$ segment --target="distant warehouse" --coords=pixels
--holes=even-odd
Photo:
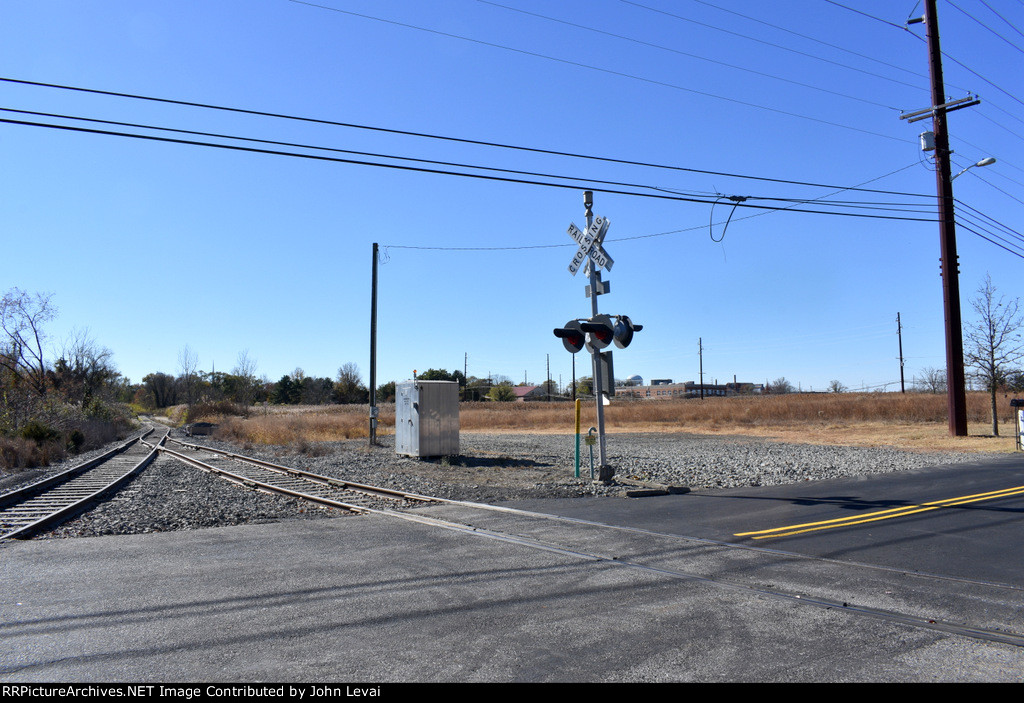
[[[723,384],[700,384],[693,381],[689,381],[682,383],[674,383],[669,379],[656,379],[646,386],[633,386],[617,387],[615,391],[616,397],[647,399],[698,398],[716,396],[755,395],[763,394],[764,384],[734,382]]]

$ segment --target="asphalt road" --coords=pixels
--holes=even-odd
[[[1024,459],[1014,456],[994,463],[940,467],[893,476],[647,498],[539,501],[514,507],[572,517],[575,521],[447,506],[421,512],[473,525],[470,532],[381,516],[302,521],[147,535],[20,542],[0,546],[0,682],[414,682],[950,681],[1019,681],[1024,679],[1024,562],[1019,556],[1024,502],[1018,494],[942,508],[925,503],[1024,486]],[[829,520],[921,505],[908,515],[838,527]],[[745,533],[810,523],[829,528],[757,540]]]
[[[815,555],[984,580],[1004,581],[1024,587],[1024,455],[1010,455],[1003,459],[841,480],[809,482],[803,484],[695,492],[688,495],[644,498],[640,510],[633,502],[569,502],[535,501],[518,506],[579,517],[589,517],[646,528]],[[852,518],[874,520],[860,524],[843,524],[785,537],[744,538],[736,535],[791,525]],[[987,493],[1006,491],[1005,497],[983,499]],[[906,514],[915,505],[931,509]],[[938,502],[957,504],[939,507],[925,505]],[[1019,487],[1020,493],[1005,490]]]

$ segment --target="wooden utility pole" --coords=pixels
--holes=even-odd
[[[699,367],[700,398],[700,400],[704,399],[705,394],[704,390],[703,371],[702,338],[699,338],[698,343]]]
[[[952,109],[977,104],[978,100],[968,103],[963,102],[955,108],[945,102],[936,0],[925,0],[925,16],[912,22],[925,21],[926,27],[933,106],[928,111],[933,119],[940,236],[940,261],[943,290],[946,344],[947,397],[949,432],[951,436],[967,436],[967,421],[961,314],[960,305],[958,260],[955,235],[954,210],[949,141],[946,114]]]
[[[900,318],[900,314],[898,311],[896,320],[897,324],[898,341],[899,351],[901,393],[905,393],[904,370],[904,361],[902,347],[902,336],[901,332],[902,330]]]

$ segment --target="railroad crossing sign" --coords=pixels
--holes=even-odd
[[[602,217],[595,217],[585,233],[572,222],[569,227],[568,232],[569,236],[580,245],[568,268],[571,274],[575,276],[580,266],[589,258],[595,266],[610,271],[614,263],[612,259],[602,248],[603,239],[610,225],[609,221]]]

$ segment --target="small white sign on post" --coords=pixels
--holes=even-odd
[[[1017,450],[1024,449],[1024,409],[1018,409],[1017,414],[1017,429],[1018,433],[1017,440]]]

